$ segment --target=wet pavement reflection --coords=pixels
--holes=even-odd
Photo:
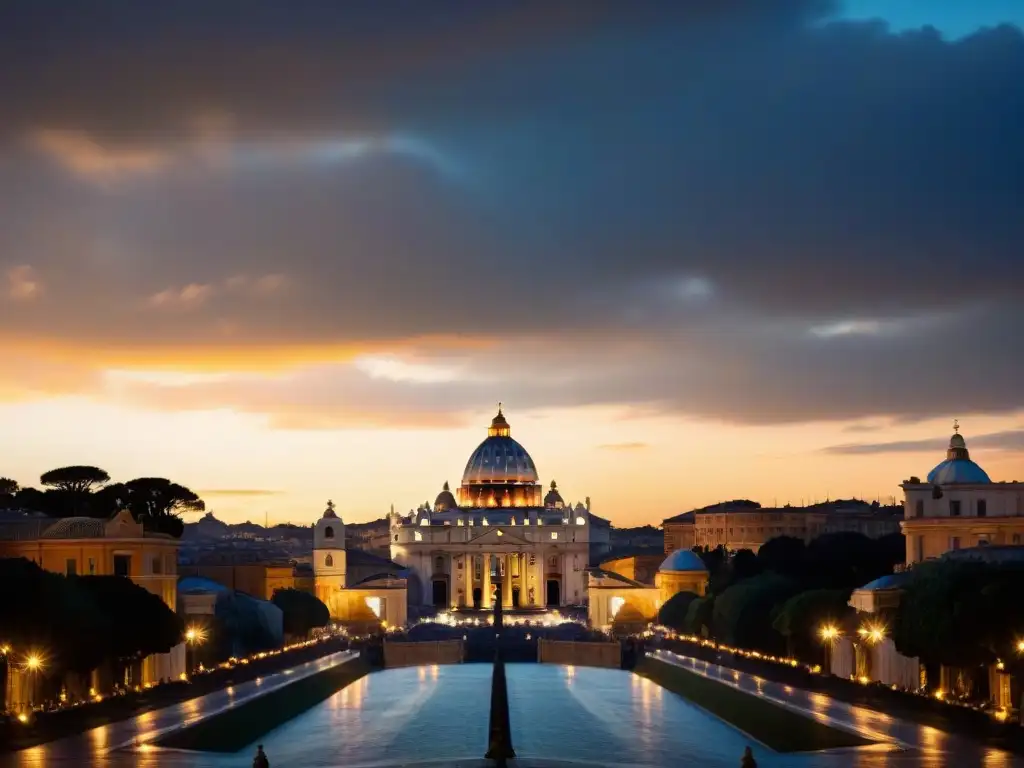
[[[654,683],[625,671],[535,664],[510,664],[507,668],[514,744],[523,765],[539,760],[566,760],[582,765],[689,766],[704,768],[735,768],[748,739],[730,726]],[[387,670],[367,675],[262,739],[274,768],[434,764],[477,764],[486,746],[491,668],[486,663]],[[887,745],[827,753],[779,755],[753,744],[758,764],[764,768],[885,768],[959,766],[1006,768],[1024,765],[1020,758],[974,745],[964,739],[831,700],[826,696],[791,689],[691,659],[680,663],[748,690],[800,706],[819,719],[846,718],[847,725],[880,738],[905,741],[912,749],[886,752]],[[152,768],[237,768],[250,767],[254,746],[232,756],[155,750],[150,752],[102,751],[124,735],[108,732],[88,733],[74,765]],[[54,765],[43,751],[32,757],[29,750],[8,766]]]

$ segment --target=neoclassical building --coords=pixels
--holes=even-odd
[[[945,458],[927,476],[924,482],[914,476],[902,484],[905,495],[905,515],[902,526],[906,539],[906,562],[910,564],[942,555],[949,551],[989,545],[1022,545],[1024,537],[1024,482],[993,482],[982,468],[971,459],[965,439],[959,432],[959,425],[955,422]]]
[[[511,437],[509,425],[500,407],[483,441],[468,458],[460,486],[454,494],[446,482],[432,508],[423,507],[405,516],[392,512],[390,518],[391,558],[410,571],[409,602],[448,608],[490,608],[493,603],[492,577],[502,574],[503,604],[515,608],[557,607],[584,603],[587,588],[586,571],[595,534],[588,504],[566,505],[554,480],[544,495],[535,463],[524,447]],[[604,528],[595,536],[608,535]]]

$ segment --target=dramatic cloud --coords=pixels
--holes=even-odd
[[[108,393],[154,408],[234,408],[302,428],[375,423],[437,424],[499,396],[529,408],[602,404],[748,423],[1009,412],[1024,405],[1024,263],[1022,259],[1024,175],[1024,34],[1006,25],[949,42],[930,30],[893,35],[880,23],[830,23],[827,2],[674,2],[460,3],[309,4],[286,12],[271,2],[140,4],[109,2],[117,13],[43,12],[37,3],[11,3],[0,16],[0,69],[20,73],[0,86],[7,113],[0,131],[0,253],[13,270],[32,265],[0,302],[0,337],[56,364],[103,368],[213,361],[223,375],[217,381],[104,380]]]
[[[823,449],[825,453],[841,455],[857,455],[895,453],[920,453],[925,452],[938,453],[949,444],[948,436],[944,438],[887,442],[870,444],[849,444],[833,446]],[[1024,428],[974,436],[970,437],[970,447],[1010,451],[1024,451]]]

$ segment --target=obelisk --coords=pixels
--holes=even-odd
[[[494,760],[497,766],[506,766],[506,760],[515,757],[511,736],[506,674],[501,650],[503,622],[502,601],[502,580],[499,567],[495,571],[496,578],[493,583],[495,587],[494,613],[495,651],[490,708],[489,737],[489,746],[484,758]]]

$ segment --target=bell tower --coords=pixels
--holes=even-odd
[[[313,539],[313,560],[315,595],[331,609],[330,596],[346,587],[346,559],[344,523],[335,511],[335,504],[329,500],[321,519],[314,524]]]

